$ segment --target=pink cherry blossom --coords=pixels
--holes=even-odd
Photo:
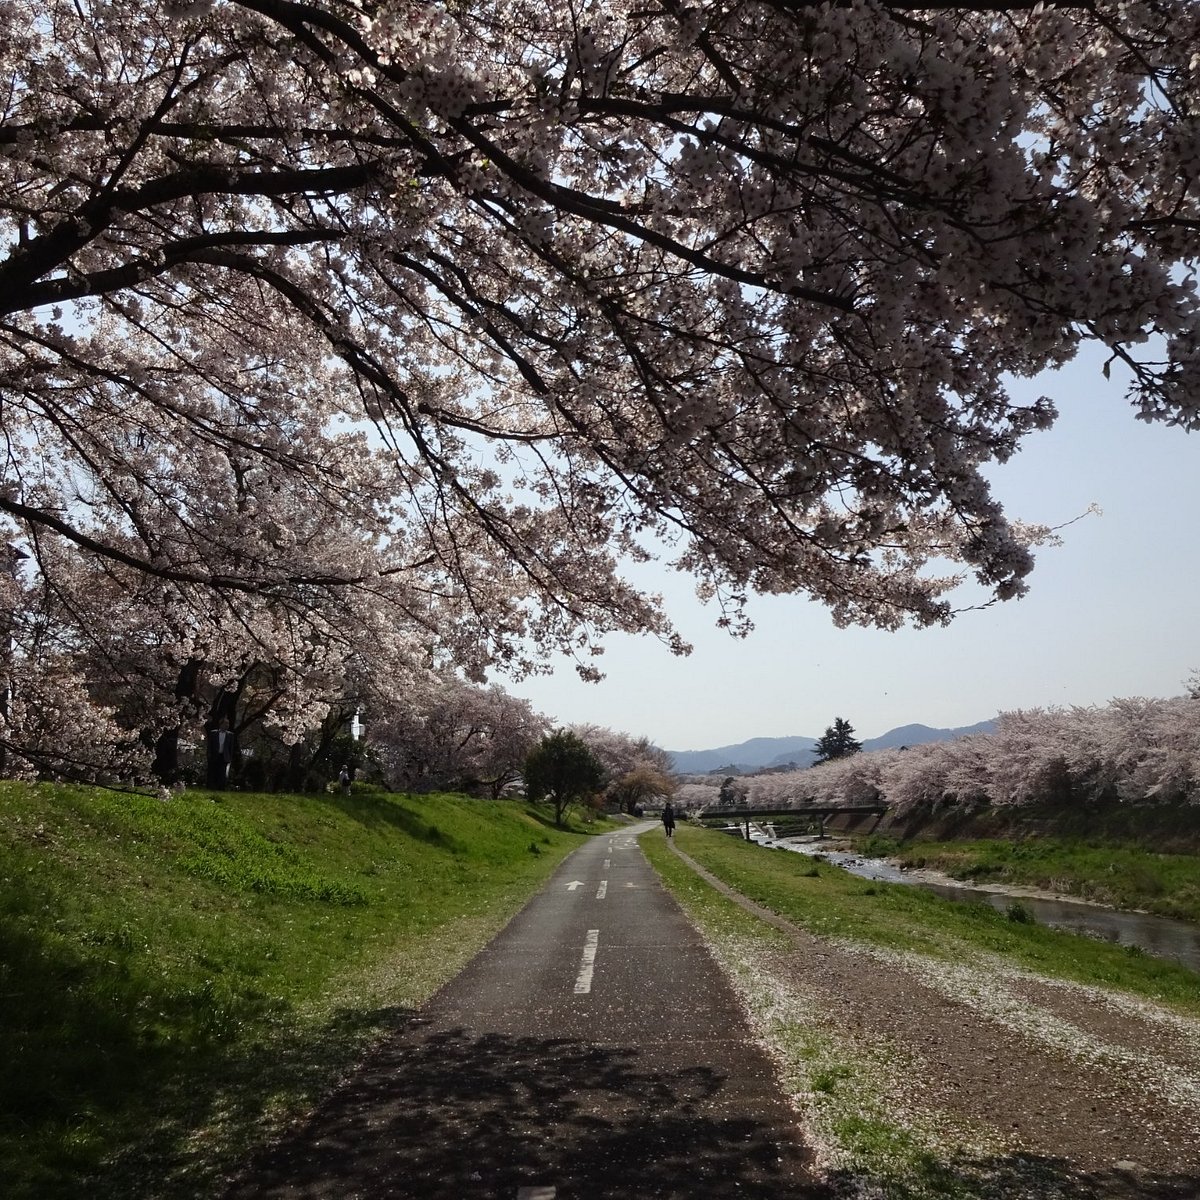
[[[1,0],[7,36],[0,45],[0,512],[5,540],[27,555],[11,676],[31,678],[39,638],[54,644],[67,696],[84,695],[142,745],[202,720],[216,690],[253,688],[288,738],[318,725],[350,676],[394,693],[425,671],[528,673],[565,652],[592,678],[606,633],[648,632],[686,650],[657,601],[626,580],[623,566],[659,552],[692,576],[736,632],[749,591],[811,595],[845,625],[947,622],[964,578],[1001,600],[1022,596],[1045,529],[1002,512],[984,474],[1054,419],[1053,398],[1019,404],[1007,383],[1069,362],[1086,342],[1100,343],[1141,418],[1200,429],[1200,311],[1194,286],[1200,179],[1200,7],[1189,0],[1099,0],[1087,6],[904,7],[867,0],[812,5],[750,0],[720,6],[517,0],[460,5],[271,0]],[[139,704],[122,682],[138,650],[146,664]]]

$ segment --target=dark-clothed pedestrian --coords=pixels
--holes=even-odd
[[[661,818],[664,826],[665,835],[669,838],[673,837],[675,826],[675,811],[672,804],[668,802],[663,809]]]
[[[228,786],[230,770],[234,754],[234,734],[230,731],[228,719],[222,719],[218,725],[209,728],[207,735],[206,757],[207,761],[206,786],[212,789],[223,790]]]

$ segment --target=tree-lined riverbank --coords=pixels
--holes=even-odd
[[[684,826],[677,844],[737,898],[716,890],[652,836],[642,844],[736,982],[760,1034],[773,1048],[807,1129],[819,1145],[827,1178],[847,1196],[886,1196],[891,1200],[1009,1200],[1016,1196],[1069,1200],[1193,1197],[1200,1188],[1200,1157],[1193,1134],[1200,1117],[1200,978],[1193,972],[1121,948],[1008,919],[989,907],[956,905],[915,889],[870,883],[798,856],[767,853],[738,840]]]

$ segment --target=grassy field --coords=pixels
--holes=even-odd
[[[1024,839],[904,843],[873,836],[856,844],[864,855],[893,858],[910,866],[934,869],[962,880],[1038,887],[1127,909],[1200,922],[1200,856],[1162,853],[1131,845],[1103,844],[1077,839],[1042,837]]]
[[[769,851],[728,835],[685,825],[677,833],[679,847],[736,890],[817,935],[844,938],[898,950],[912,950],[936,957],[953,958],[966,953],[997,954],[1040,974],[1118,989],[1171,1005],[1186,1013],[1200,1014],[1200,993],[1196,974],[1185,967],[1115,944],[1073,935],[1027,921],[1018,903],[1007,914],[987,905],[952,901],[913,886],[866,881],[830,865],[784,851]]]
[[[377,1038],[457,972],[585,836],[582,830],[556,831],[543,812],[515,802],[490,803],[449,796],[289,796],[191,792],[169,802],[106,790],[0,783],[0,1023],[5,1065],[0,1077],[0,1170],[7,1200],[170,1198],[208,1194],[219,1172],[266,1132],[306,1105]]]

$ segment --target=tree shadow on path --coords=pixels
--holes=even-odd
[[[1066,1160],[1020,1153],[980,1157],[956,1155],[926,1161],[916,1178],[876,1179],[836,1170],[825,1186],[812,1182],[809,1159],[791,1127],[747,1115],[745,1101],[732,1099],[722,1071],[706,1066],[655,1067],[644,1051],[632,1046],[599,1045],[571,1038],[545,1038],[433,1028],[425,1018],[412,1018],[406,1029],[377,1049],[354,1077],[281,1141],[257,1154],[228,1189],[226,1200],[515,1200],[521,1187],[554,1187],[556,1200],[830,1200],[836,1197],[968,1197],[989,1200],[1197,1200],[1200,1179],[1119,1169],[1082,1173]]]
[[[771,1125],[729,1105],[721,1072],[705,1067],[655,1068],[636,1047],[591,1044],[573,1039],[524,1037],[422,1028],[418,1026],[381,1048],[352,1080],[282,1142],[262,1153],[228,1191],[226,1200],[290,1197],[375,1200],[516,1199],[519,1187],[555,1187],[557,1200],[683,1198],[777,1200],[826,1196],[808,1177],[804,1155],[791,1128]]]

